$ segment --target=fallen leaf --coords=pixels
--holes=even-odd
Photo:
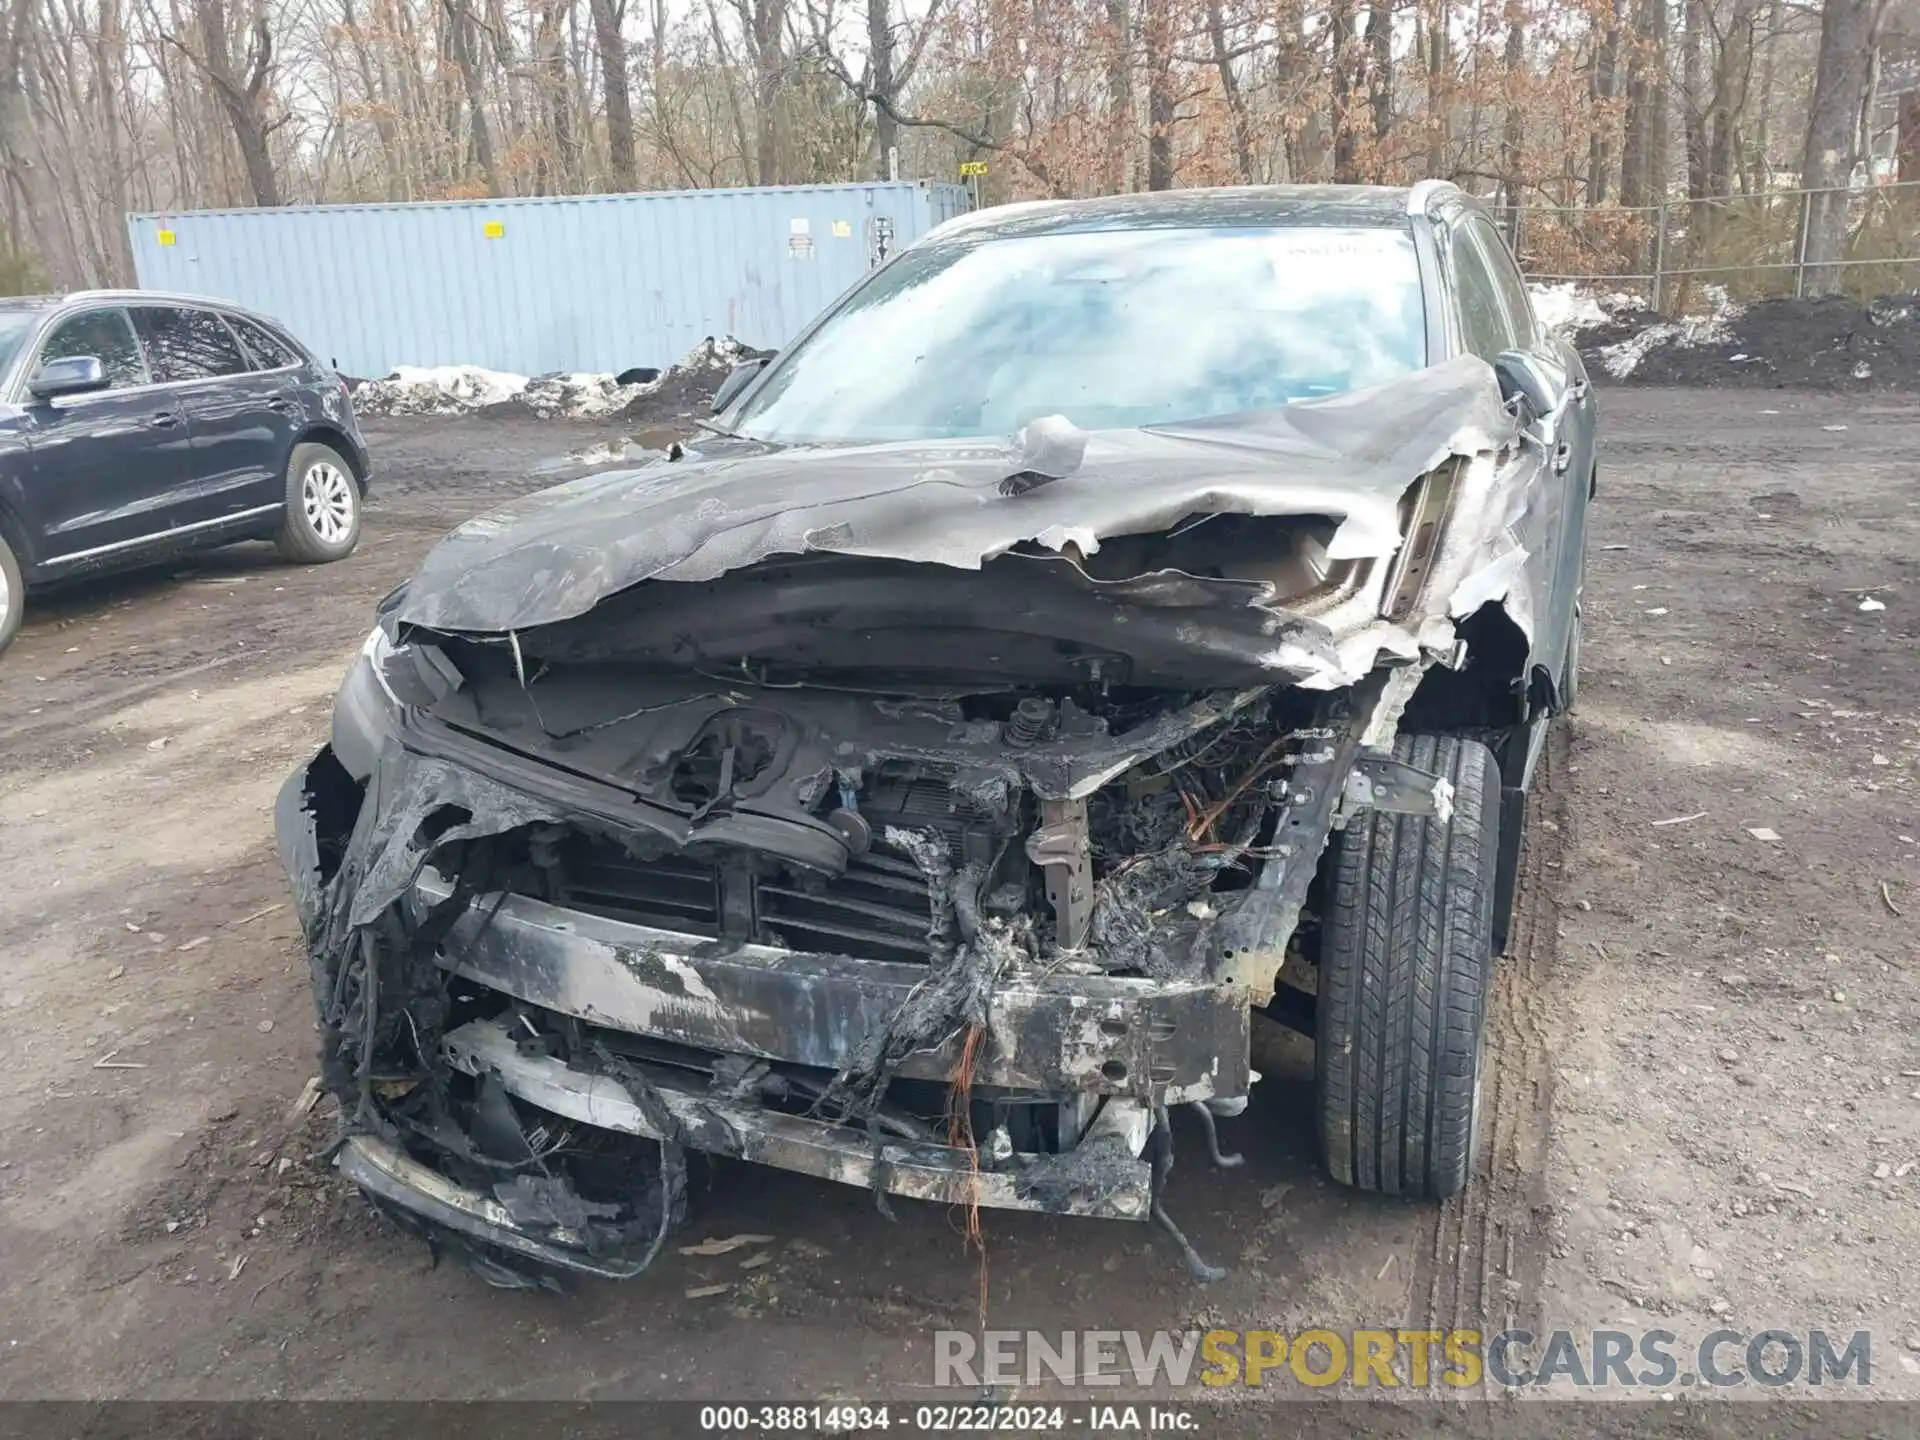
[[[685,1290],[685,1298],[692,1299],[708,1298],[726,1293],[731,1289],[731,1283],[721,1283],[706,1286],[692,1287]]]

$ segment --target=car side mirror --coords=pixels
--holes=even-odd
[[[64,396],[80,394],[106,389],[108,382],[102,361],[96,356],[87,355],[58,358],[46,361],[29,382],[28,389],[35,398],[45,401]]]
[[[1519,350],[1508,350],[1497,355],[1492,362],[1504,400],[1511,402],[1517,398],[1525,399],[1534,419],[1544,418],[1554,413],[1555,403],[1548,382],[1531,355]]]
[[[765,359],[757,359],[734,368],[720,385],[713,398],[712,413],[719,414],[740,394],[752,379],[758,375],[767,363]]]

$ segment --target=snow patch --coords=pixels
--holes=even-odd
[[[529,383],[526,376],[465,365],[429,367],[397,366],[388,377],[361,385],[352,396],[358,413],[384,415],[461,414],[516,398]]]
[[[352,394],[356,412],[371,416],[466,415],[501,404],[518,404],[542,419],[598,419],[617,414],[633,401],[690,372],[728,370],[761,354],[733,337],[707,337],[656,379],[643,384],[621,385],[613,374],[558,372],[531,377],[472,365],[398,366],[387,377],[362,383]]]
[[[1573,282],[1554,284],[1536,284],[1528,286],[1530,299],[1537,321],[1548,330],[1557,334],[1568,335],[1606,323],[1610,317],[1609,312],[1594,294]]]
[[[1628,378],[1652,350],[1666,346],[1692,347],[1727,343],[1731,338],[1730,323],[1744,313],[1745,306],[1730,299],[1724,286],[1707,285],[1702,290],[1712,309],[1710,313],[1687,316],[1674,321],[1655,324],[1599,351],[1599,359],[1609,375],[1616,379]]]

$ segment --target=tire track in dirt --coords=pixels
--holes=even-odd
[[[1558,915],[1548,881],[1566,848],[1569,807],[1564,790],[1570,738],[1565,721],[1552,726],[1532,797],[1509,947],[1496,965],[1485,1043],[1480,1151],[1468,1189],[1431,1213],[1418,1253],[1408,1321],[1410,1329],[1472,1329],[1487,1334],[1532,1322],[1539,1299],[1548,1243],[1539,1223],[1545,1204],[1547,1120],[1551,1099],[1546,988],[1558,956]]]

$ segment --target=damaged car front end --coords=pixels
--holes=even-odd
[[[1330,839],[1368,814],[1453,829],[1456,803],[1496,824],[1547,698],[1531,693],[1536,616],[1556,604],[1545,556],[1565,515],[1540,489],[1541,447],[1483,359],[1461,355],[1372,387],[1199,421],[1083,430],[1056,415],[1029,418],[1009,441],[972,434],[795,446],[738,435],[645,469],[580,481],[460,528],[387,603],[336,704],[333,740],[282,791],[277,830],[312,958],[324,1083],[342,1107],[341,1170],[388,1210],[463,1241],[482,1273],[508,1284],[524,1260],[616,1277],[645,1269],[684,1210],[688,1153],[734,1157],[917,1200],[1163,1222],[1175,1109],[1190,1108],[1208,1138],[1250,1095],[1249,1028],[1311,924]],[[1489,721],[1458,698],[1478,687],[1513,709],[1511,774],[1471,771],[1488,794],[1455,797],[1459,768],[1408,761],[1409,712],[1485,731]],[[1342,1177],[1415,1194],[1447,1189],[1409,1167],[1405,1179]],[[1467,677],[1476,633],[1490,637],[1481,675]]]

